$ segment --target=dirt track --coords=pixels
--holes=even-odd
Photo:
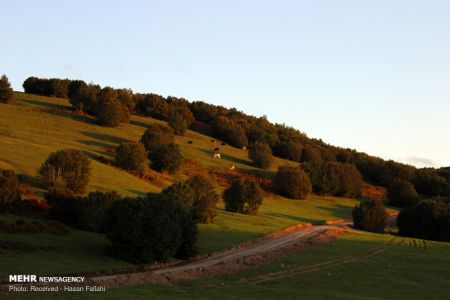
[[[349,223],[332,225],[319,225],[313,226],[310,224],[293,226],[268,235],[264,237],[248,242],[236,247],[207,256],[199,257],[194,261],[180,266],[176,266],[144,272],[92,277],[87,280],[95,285],[103,285],[109,287],[115,287],[145,283],[169,283],[183,280],[194,279],[205,275],[212,276],[221,276],[241,271],[264,264],[277,258],[294,252],[301,251],[313,246],[330,242],[338,238],[342,232],[350,230]]]
[[[301,224],[283,229],[272,233],[252,241],[247,242],[236,247],[208,255],[199,256],[192,261],[188,263],[181,265],[168,266],[158,269],[139,272],[128,272],[120,274],[99,276],[87,276],[83,285],[89,284],[103,286],[110,288],[132,285],[147,283],[166,284],[182,280],[194,279],[203,276],[221,276],[249,269],[263,264],[285,255],[295,252],[302,251],[313,246],[328,243],[338,238],[345,231],[353,230],[348,225],[352,224],[343,222],[339,224],[327,224],[321,225]],[[5,291],[5,286],[0,286],[0,290]]]

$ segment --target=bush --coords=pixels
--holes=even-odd
[[[259,208],[262,203],[263,198],[262,195],[262,191],[258,182],[254,180],[250,179],[238,179],[232,183],[230,187],[224,191],[223,195],[223,199],[225,204],[225,210],[232,212],[242,213],[245,214],[256,215]]]
[[[98,120],[99,124],[103,126],[113,127],[117,127],[121,123],[127,123],[130,117],[130,113],[127,107],[125,106],[119,101],[117,92],[111,88],[103,88],[99,93],[97,99],[97,104],[95,110],[95,116]]]
[[[203,176],[198,175],[190,178],[186,183],[190,186],[194,193],[194,201],[192,205],[191,213],[194,220],[199,223],[203,223],[208,224],[213,223],[214,219],[217,215],[216,210],[216,205],[219,200],[219,195],[218,195],[212,182]]]
[[[81,151],[72,149],[65,149],[50,154],[47,160],[43,163],[38,172],[47,189],[51,189],[58,188],[56,189],[68,190],[76,194],[82,194],[89,181],[90,173],[90,161]]]
[[[385,209],[383,202],[380,200],[371,200],[373,199],[363,201],[357,206],[353,209],[352,214],[353,218],[354,228],[371,232],[383,233],[388,221],[388,215]]]
[[[17,176],[13,170],[0,169],[0,212],[5,211],[21,199],[19,188],[19,180]]]
[[[346,197],[355,197],[359,196],[363,185],[363,180],[361,175],[355,166],[347,163],[329,162],[323,162],[317,161],[315,162],[302,163],[301,167],[308,175],[311,181],[313,191],[317,194],[322,195],[328,195]]]
[[[249,151],[249,157],[254,163],[258,168],[267,169],[270,167],[273,161],[272,153],[271,149],[268,145],[263,143],[255,142],[255,143],[251,145],[251,147]]]
[[[188,128],[188,124],[187,121],[182,114],[177,112],[174,112],[169,115],[168,125],[173,129],[175,134],[178,135],[184,135],[187,128]]]
[[[296,199],[306,199],[308,195],[312,192],[312,187],[308,175],[298,167],[282,166],[278,170],[275,177],[274,182],[276,189],[283,195],[289,198]]]
[[[9,81],[6,75],[2,75],[0,79],[0,103],[12,103],[14,98],[14,93],[12,89]]]
[[[193,220],[198,223],[213,223],[213,220],[216,215],[215,207],[219,199],[219,195],[216,192],[213,184],[203,176],[197,175],[182,183],[176,183],[166,188],[162,192],[162,194],[176,203],[187,213],[191,214]]]
[[[401,211],[397,218],[397,223],[399,230],[399,234],[402,235],[419,238],[440,241],[450,242],[450,203],[448,199],[438,197],[422,201],[416,205],[412,207],[404,209]]]
[[[412,206],[416,205],[419,201],[419,196],[414,187],[414,185],[409,182],[405,181],[398,180],[393,182],[388,190],[388,194],[389,204],[394,206],[401,207],[405,207]]]
[[[124,199],[113,204],[106,214],[103,228],[105,228],[106,236],[112,243],[113,250],[116,255],[129,261],[137,263],[146,263],[158,261],[164,261],[174,256],[186,258],[196,254],[196,249],[195,245],[197,236],[197,228],[189,218],[191,217],[172,201],[164,196],[155,194],[149,194],[145,199]]]
[[[172,143],[175,138],[173,130],[169,127],[163,125],[157,124],[151,124],[144,133],[141,139],[141,141],[144,146],[149,153],[149,155],[153,154],[157,149],[166,144]]]
[[[179,146],[175,144],[170,143],[160,147],[152,154],[149,153],[149,158],[152,163],[152,168],[160,172],[164,171],[170,173],[168,174],[173,174],[177,172],[181,165],[183,157],[181,154]]]
[[[100,88],[98,86],[90,85],[85,85],[81,84],[78,86],[73,86],[71,92],[69,101],[76,110],[84,112],[91,115],[96,115],[97,100],[97,96],[99,92]]]
[[[145,172],[147,165],[147,154],[145,148],[141,143],[137,142],[124,142],[116,149],[115,158],[115,162],[117,166],[128,171],[138,172],[142,174]]]

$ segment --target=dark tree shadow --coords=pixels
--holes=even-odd
[[[110,144],[108,144],[101,142],[89,140],[76,140],[79,142],[86,145],[91,146],[95,146],[105,148],[109,148],[114,147]]]
[[[93,124],[97,124],[95,120],[89,116],[76,114],[70,112],[55,110],[49,109],[44,111],[52,115],[66,117],[76,121],[79,121],[84,123]]]
[[[24,183],[36,188],[41,189],[39,188],[44,188],[43,184],[42,183],[39,179],[38,177],[33,176],[26,174],[18,174],[19,181],[22,183]]]
[[[112,143],[119,144],[124,142],[128,142],[128,140],[114,136],[105,134],[97,133],[86,131],[81,131],[79,132],[89,137],[94,138],[100,140],[104,142],[110,142]],[[112,145],[108,145],[109,147]]]
[[[140,197],[145,197],[147,194],[147,192],[144,192],[136,190],[130,189],[126,189],[127,191],[136,195]]]
[[[226,154],[222,153],[220,153],[221,157],[221,159],[225,160],[239,164],[251,166],[251,163],[248,161]],[[214,149],[209,150],[201,149],[199,150],[209,155],[210,156],[212,156],[214,153]]]
[[[300,223],[303,222],[312,222],[317,221],[316,219],[306,218],[295,216],[279,213],[262,213],[262,215],[265,215],[273,217],[285,218],[293,220]],[[301,201],[303,200],[298,200]]]
[[[142,127],[146,128],[150,125],[146,123],[141,121],[131,120],[128,122],[133,125]]]
[[[45,101],[31,100],[22,99],[19,101],[34,105],[44,107],[61,110],[66,110],[71,109],[71,106],[69,105],[65,105],[52,103],[44,102]]]

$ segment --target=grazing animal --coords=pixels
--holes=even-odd
[[[219,153],[214,153],[213,156],[213,158],[216,158],[221,159],[221,154]]]
[[[210,140],[212,141],[210,142],[215,143],[215,140],[213,139]]]
[[[188,140],[188,144],[193,144],[193,141],[190,140],[189,142]]]
[[[243,145],[242,150],[247,150],[247,148],[248,147],[244,146]]]
[[[227,144],[224,142],[222,142],[221,145],[224,146]]]
[[[230,170],[234,170],[235,168],[235,166],[233,164],[230,168]]]
[[[217,152],[221,150],[219,148],[215,148],[214,151]]]

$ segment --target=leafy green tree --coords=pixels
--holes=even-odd
[[[225,210],[232,212],[242,213],[243,214],[256,215],[259,208],[263,200],[261,187],[257,181],[250,179],[238,179],[233,182],[229,188],[225,190],[223,194],[223,198],[225,205]]]
[[[149,126],[142,136],[141,141],[144,146],[149,153],[151,156],[157,149],[166,144],[173,143],[175,138],[174,132],[171,128],[164,125],[154,123],[149,125]]]
[[[370,199],[372,200],[368,200],[360,202],[359,206],[355,206],[352,212],[354,226],[355,228],[371,232],[383,233],[387,224],[388,220],[388,215],[386,211],[382,200],[376,200]]]
[[[126,199],[115,202],[107,212],[104,219],[103,227],[106,233],[106,237],[111,241],[113,250],[116,255],[129,261],[137,263],[146,263],[160,261],[164,261],[171,257],[187,258],[196,254],[197,229],[195,224],[190,220],[190,216],[173,201],[161,194],[148,194],[145,199]]]
[[[450,202],[448,198],[439,197],[435,197],[420,202],[414,206],[402,210],[397,217],[397,223],[399,230],[399,234],[402,235],[411,237],[441,241],[450,242]]]
[[[115,155],[115,161],[116,165],[123,169],[130,171],[135,172],[142,174],[145,172],[147,165],[147,154],[144,146],[139,142],[124,142],[117,147]]]
[[[175,134],[178,135],[183,136],[188,126],[187,121],[182,114],[177,112],[174,112],[169,115],[168,125],[173,129]]]
[[[191,178],[185,182],[193,190],[194,196],[194,201],[192,205],[191,212],[194,220],[199,223],[203,223],[208,224],[213,223],[214,219],[217,215],[216,210],[216,205],[219,200],[219,196],[215,189],[214,184],[204,176],[198,175]]]
[[[97,97],[97,104],[95,110],[95,115],[100,125],[110,127],[117,127],[121,123],[125,123],[129,121],[130,115],[128,108],[121,103],[118,98],[118,92],[111,88],[107,87],[102,89],[99,93]]]
[[[273,162],[272,152],[271,149],[268,145],[263,143],[255,142],[255,143],[251,145],[249,152],[249,157],[254,163],[258,168],[266,169],[270,168],[270,167]]]
[[[11,85],[6,75],[2,75],[0,79],[0,103],[12,103],[14,99],[14,93],[11,87]]]
[[[388,190],[388,194],[389,204],[395,206],[400,207],[404,207],[413,206],[417,204],[420,199],[418,194],[415,189],[413,184],[407,181],[397,180],[393,182]]]
[[[308,175],[302,170],[298,167],[285,166],[281,166],[278,170],[275,177],[274,182],[276,188],[281,194],[293,199],[306,199],[308,195],[312,192],[312,187]]]
[[[47,189],[51,189],[56,187],[68,190],[76,194],[82,194],[89,181],[90,173],[90,161],[81,151],[72,149],[65,149],[50,154],[47,160],[43,163],[38,172]]]
[[[13,170],[0,169],[0,212],[7,210],[8,208],[16,202],[20,201],[21,198],[19,190],[19,180],[17,176]]]
[[[149,158],[152,163],[152,168],[160,172],[166,171],[170,174],[176,173],[180,167],[183,159],[179,146],[175,144],[171,143],[170,144],[166,144],[158,148],[153,154],[149,153]]]

